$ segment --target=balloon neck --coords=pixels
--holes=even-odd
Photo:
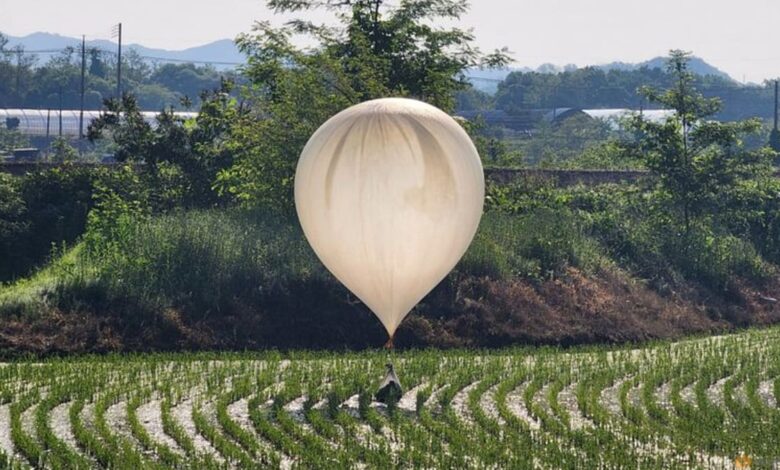
[[[392,350],[394,347],[393,336],[391,336],[385,344],[384,347],[384,349],[388,350]]]

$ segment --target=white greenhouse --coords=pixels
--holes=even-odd
[[[75,110],[39,109],[0,109],[0,125],[4,128],[16,128],[23,134],[33,136],[56,136],[60,135],[74,137],[79,136],[80,110]],[[85,110],[83,114],[83,132],[86,133],[89,123],[100,115],[103,111]],[[156,125],[156,117],[160,112],[142,112],[145,121],[154,126]],[[175,112],[176,116],[186,119],[197,117],[197,112]]]

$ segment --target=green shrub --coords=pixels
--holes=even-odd
[[[567,209],[554,210],[546,207],[540,207],[523,214],[510,214],[499,212],[489,212],[485,214],[474,241],[459,266],[459,271],[472,275],[498,278],[521,277],[540,279],[551,277],[561,274],[569,265],[588,269],[593,267],[597,261],[599,247],[583,232],[583,224],[574,213]]]
[[[768,278],[772,270],[760,257],[750,242],[727,234],[715,234],[707,226],[693,230],[687,240],[682,239],[668,248],[668,255],[677,262],[678,268],[686,274],[688,278],[699,281],[715,289],[727,290],[733,278],[737,277],[756,282],[760,282]]]
[[[5,227],[0,234],[0,257],[3,261],[0,267],[0,283],[30,274],[34,268],[43,264],[48,259],[53,247],[62,243],[72,243],[84,232],[87,214],[92,205],[93,183],[97,170],[80,168],[67,169],[56,169],[36,172],[20,177],[3,176],[0,182],[0,219]]]
[[[20,132],[16,129],[9,129],[6,122],[0,122],[0,154],[8,153],[10,154],[13,149],[18,148],[29,147],[30,143],[28,137]]]
[[[61,167],[33,172],[20,177],[0,176],[0,257],[3,261],[0,267],[0,283],[29,275],[51,258],[52,252],[74,244],[85,232],[88,215],[98,202],[107,198],[109,194],[114,194],[117,204],[121,201],[149,209],[160,197],[152,198],[150,194],[161,194],[166,198],[172,190],[167,186],[153,184],[148,175],[140,174],[132,167],[112,168],[100,168],[71,165],[65,165]]]
[[[208,315],[221,309],[236,297],[249,299],[293,280],[297,281],[322,272],[319,264],[306,243],[298,226],[288,219],[237,210],[223,211],[191,211],[147,218],[140,215],[133,208],[111,200],[111,210],[100,208],[101,214],[90,218],[91,225],[86,240],[85,262],[91,265],[111,298],[125,299],[154,310],[173,306],[188,309],[201,315]],[[105,218],[114,221],[113,226],[104,222]]]
[[[29,223],[26,217],[26,205],[19,192],[18,181],[9,175],[0,174],[0,261],[0,281],[11,278],[15,273],[21,271],[20,267],[25,265],[25,255],[18,248],[19,241],[29,235]]]
[[[717,220],[728,232],[747,240],[750,240],[762,257],[775,264],[780,264],[780,180],[773,178],[767,178],[740,185],[731,192],[731,210],[717,213]]]
[[[663,200],[656,195],[635,189],[618,191],[608,195],[577,198],[578,203],[589,208],[593,224],[591,232],[607,250],[610,257],[642,278],[648,279],[657,285],[674,284],[681,282],[683,278],[700,283],[712,289],[724,290],[736,276],[756,282],[764,281],[773,270],[761,257],[749,238],[736,236],[722,222],[726,217],[696,218],[687,235],[684,227],[667,211]]]

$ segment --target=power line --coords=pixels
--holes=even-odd
[[[245,65],[244,63],[236,62],[210,61],[196,60],[180,59],[170,58],[166,58],[151,56],[139,56],[146,59],[163,61],[167,62],[186,63],[199,63],[211,65],[232,65],[236,66]]]
[[[699,84],[698,89],[702,92],[746,91],[766,93],[771,91],[772,87],[772,83],[747,85],[736,83],[730,86],[729,85],[709,86],[705,83]],[[600,91],[613,90],[625,90],[632,91],[628,88],[623,86],[615,85],[592,87],[586,85],[560,84],[551,87],[550,89],[555,90],[559,89],[570,90]],[[505,80],[475,76],[468,76],[464,77],[469,80],[497,82],[500,83],[507,81]],[[524,84],[515,82],[508,85],[519,85],[523,88]],[[639,84],[641,86],[646,84]]]
[[[217,61],[181,59],[173,58],[168,58],[156,56],[140,55],[139,53],[138,57],[149,60],[155,61],[177,63],[190,63],[212,65],[222,65],[235,66],[246,65],[240,62]],[[67,51],[70,48],[65,48],[61,49],[22,50],[22,51],[5,50],[10,54],[32,55],[43,54],[55,54]],[[96,47],[88,47],[88,50],[93,51],[97,51],[103,54],[114,56],[118,56],[118,52]],[[74,47],[73,49],[74,53],[76,50]]]
[[[213,65],[236,66],[246,65],[242,62],[218,61],[187,59],[169,58],[157,56],[143,55],[138,54],[138,57],[149,60],[174,63],[189,63]],[[66,51],[68,48],[50,49],[16,51],[8,48],[5,52],[10,53],[27,55],[44,54],[54,54]],[[506,79],[468,75],[466,79],[486,82],[501,83]],[[116,56],[118,52],[97,47],[90,47],[89,50],[95,50],[108,55]],[[546,74],[543,72],[532,71],[528,72],[518,71],[511,71],[508,75],[514,73],[535,73]],[[756,88],[749,86],[742,86],[744,87],[735,86],[733,89]],[[586,87],[571,86],[566,88],[572,89],[581,88],[585,89]],[[621,87],[614,86],[612,87],[601,87],[601,89],[608,89],[612,88],[616,89]],[[723,89],[732,89],[724,87]],[[71,48],[75,51],[75,47]]]
[[[241,66],[246,64],[242,62],[218,61],[187,59],[169,58],[157,56],[143,55],[138,54],[138,57],[151,61],[174,63],[188,63],[209,65],[232,66]],[[701,86],[699,90],[707,92],[741,91],[764,92],[771,91],[771,86],[758,84],[752,85],[746,85],[736,84],[733,86]],[[71,48],[30,50],[5,50],[10,54],[30,55],[43,54],[54,54],[64,52],[70,49],[75,52],[75,47]],[[614,90],[621,90],[626,88],[617,85],[594,88],[581,85],[568,85],[564,87],[569,90],[589,90],[593,91]],[[470,81],[475,81],[497,83],[505,82],[507,78],[503,79],[471,75],[467,75],[465,78]],[[90,47],[89,50],[117,57],[118,53],[114,51],[97,47]],[[530,72],[514,71],[509,73],[539,73],[541,72]]]

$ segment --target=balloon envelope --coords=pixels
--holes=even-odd
[[[471,140],[459,124],[444,112],[430,105],[410,99],[391,98],[370,101],[348,108],[330,119],[317,130],[305,147],[298,163],[295,181],[295,204],[302,228],[311,246],[326,267],[376,314],[391,337],[408,312],[448,274],[465,252],[477,229],[482,214],[484,194],[484,176],[479,156]]]

